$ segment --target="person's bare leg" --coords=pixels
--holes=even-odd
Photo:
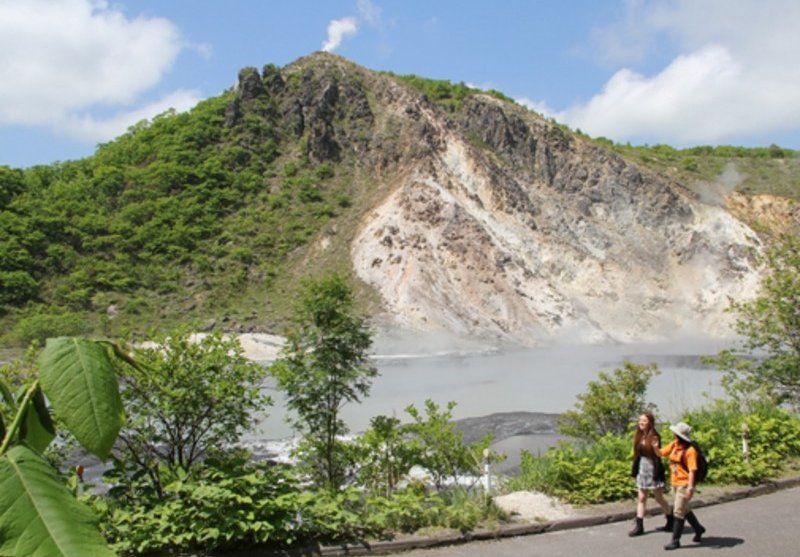
[[[637,508],[634,528],[627,534],[631,537],[640,535],[644,533],[643,525],[643,521],[647,497],[647,491],[639,488],[637,499]]]
[[[644,518],[645,514],[646,504],[648,494],[646,490],[639,489],[638,491],[636,516],[639,518]]]

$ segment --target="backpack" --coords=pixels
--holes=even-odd
[[[698,468],[695,474],[695,479],[696,483],[704,482],[706,480],[708,473],[708,461],[705,456],[698,443],[693,441],[692,440],[691,445],[695,450],[697,454],[697,464]],[[688,467],[682,462],[684,469],[688,470]]]

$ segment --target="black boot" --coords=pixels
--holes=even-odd
[[[680,547],[680,539],[683,531],[684,525],[684,519],[680,518],[674,518],[673,525],[673,530],[672,539],[670,543],[664,546],[664,550],[672,550],[676,549]]]
[[[706,530],[699,522],[696,516],[693,512],[689,512],[686,516],[686,519],[692,527],[694,532],[693,542],[701,542],[702,536]]]
[[[635,525],[633,529],[628,532],[629,537],[633,537],[641,535],[644,533],[643,524],[643,518],[635,517]]]
[[[664,526],[657,530],[667,532],[672,532],[673,528],[674,520],[674,516],[671,512],[665,515],[666,522]]]

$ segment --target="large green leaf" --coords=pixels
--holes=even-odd
[[[52,406],[55,413],[85,448],[102,459],[107,458],[124,420],[124,416],[117,378],[107,347],[102,343],[84,339],[63,337],[48,340],[40,359],[40,383]]]
[[[27,408],[23,410],[25,414],[20,425],[19,434],[19,439],[35,450],[41,453],[46,449],[55,437],[55,428],[46,405],[44,397],[40,388],[37,388],[33,395]]]
[[[113,557],[114,553],[107,547],[96,525],[96,519],[88,509],[76,499],[60,481],[50,466],[38,455],[27,447],[19,445],[9,450],[0,460],[0,555],[10,557]]]

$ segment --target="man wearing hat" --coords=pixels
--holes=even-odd
[[[676,437],[669,445],[661,449],[661,455],[669,458],[673,499],[673,510],[674,518],[671,542],[663,547],[666,551],[680,548],[680,540],[684,526],[684,522],[688,521],[693,528],[695,533],[693,541],[700,542],[705,529],[699,522],[696,516],[690,509],[689,503],[694,493],[696,481],[697,464],[698,458],[696,449],[692,446],[691,433],[691,427],[682,421],[669,427]]]

